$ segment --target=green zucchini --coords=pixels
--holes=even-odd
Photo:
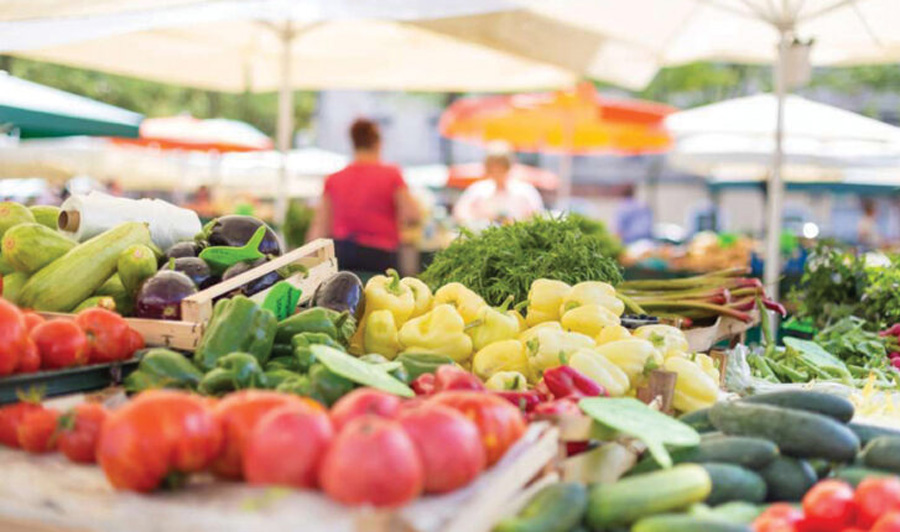
[[[662,514],[641,519],[632,527],[631,532],[751,532],[751,528],[747,525],[732,523],[712,517],[700,517],[683,514]]]
[[[4,276],[12,273],[16,271],[5,256],[0,255],[0,275]]]
[[[847,425],[859,438],[861,446],[865,446],[872,440],[881,436],[895,436],[900,437],[900,430],[890,428],[876,425],[869,425],[852,422]]]
[[[863,467],[853,466],[841,468],[835,471],[833,476],[837,479],[842,480],[850,484],[855,488],[864,479],[872,477],[878,478],[885,477],[896,477],[897,475],[891,472]]]
[[[32,223],[36,222],[34,215],[28,208],[21,204],[9,201],[0,202],[0,238],[4,235],[8,229],[22,223]]]
[[[58,230],[58,218],[61,210],[60,207],[47,205],[36,205],[28,207],[34,217],[36,222],[46,227],[55,231]]]
[[[54,230],[37,223],[23,223],[10,228],[4,235],[2,239],[2,254],[16,270],[30,274],[46,266],[62,256],[77,245],[75,241]]]
[[[2,297],[11,303],[18,304],[21,291],[23,287],[29,278],[29,274],[22,272],[15,272],[2,276]]]
[[[678,420],[690,426],[700,433],[704,433],[711,432],[716,430],[710,421],[709,416],[709,408],[705,408],[680,416]]]
[[[585,487],[581,484],[569,482],[550,485],[540,490],[515,517],[509,518],[502,521],[494,528],[492,532],[567,532],[581,523],[587,507],[587,492]]]
[[[674,449],[670,454],[674,463],[706,463],[711,462],[728,463],[752,469],[763,468],[779,455],[777,446],[770,441],[760,438],[719,435],[715,437],[704,436],[697,447]],[[646,456],[628,473],[631,475],[660,469],[659,464],[650,456]]]
[[[130,293],[125,289],[118,274],[114,274],[108,279],[94,292],[93,296],[109,296],[113,298],[115,302],[117,312],[124,316],[128,316],[133,313],[134,305],[134,299]]]
[[[718,463],[703,463],[702,466],[710,477],[712,484],[712,490],[705,502],[709,505],[713,506],[729,502],[740,501],[752,503],[762,503],[766,497],[766,483],[759,475],[747,469],[732,464]]]
[[[92,295],[116,270],[118,258],[122,251],[134,244],[148,244],[150,240],[150,233],[147,225],[139,222],[125,222],[78,245],[61,257],[35,273],[26,283],[19,296],[20,306],[42,311],[67,312]]]
[[[758,505],[740,501],[735,501],[719,505],[709,511],[711,516],[717,519],[734,524],[750,524],[761,514],[762,510]]]
[[[870,441],[861,454],[862,463],[867,467],[884,470],[891,472],[900,474],[900,437],[892,436],[880,436]]]
[[[803,458],[821,458],[837,462],[849,462],[854,459],[859,449],[859,440],[849,428],[831,418],[817,414],[767,405],[736,401],[719,403],[712,407],[710,414],[711,422],[722,432],[732,435],[756,437],[767,439],[775,443],[783,454]]]
[[[751,396],[741,399],[741,401],[757,404],[764,404],[815,413],[830,417],[842,423],[848,423],[854,416],[854,405],[845,398],[823,392],[807,391],[780,391]]]
[[[681,464],[669,469],[626,478],[612,484],[595,484],[590,491],[587,518],[587,523],[595,530],[628,525],[644,516],[658,513],[681,510],[706,499],[712,488],[710,477],[701,466],[693,464]]]
[[[102,308],[116,312],[116,307],[115,300],[110,296],[93,296],[88,298],[75,307],[75,308],[72,312],[76,314],[83,310],[90,308]]]
[[[140,287],[143,282],[157,273],[157,259],[150,247],[146,245],[138,244],[127,247],[118,257],[117,262],[117,272],[126,291],[130,294],[137,294]]]
[[[766,467],[757,471],[766,483],[767,489],[767,500],[771,502],[780,501],[800,501],[805,494],[817,481],[817,476],[813,468],[807,461],[781,456],[775,459]]]

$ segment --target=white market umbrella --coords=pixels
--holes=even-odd
[[[775,64],[776,96],[777,101],[771,174],[768,187],[765,281],[768,289],[776,296],[780,265],[778,250],[784,188],[782,180],[782,134],[784,97],[792,85],[802,82],[804,75],[803,56],[816,65],[841,65],[900,62],[900,0],[630,0],[626,3],[619,0],[518,0],[520,4],[546,16],[583,28],[626,40],[646,52],[643,59],[661,67],[705,60]],[[795,46],[795,39],[814,40],[811,48]]]
[[[776,118],[778,102],[774,95],[763,94],[729,100],[675,113],[666,117],[666,126],[675,138],[675,145],[667,155],[667,161],[674,168],[691,173],[731,179],[750,179],[769,174],[772,168],[771,160],[775,147]],[[835,176],[833,172],[820,171],[859,167],[894,167],[900,165],[900,128],[832,106],[789,94],[784,101],[784,120],[782,144],[783,159],[782,174],[786,179],[807,181],[815,179],[816,169],[822,177]]]
[[[43,17],[62,17],[104,14],[125,12],[211,1],[216,0],[67,0],[0,0],[0,21],[9,21],[26,20]]]

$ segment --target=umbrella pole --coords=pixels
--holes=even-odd
[[[772,170],[767,189],[767,229],[764,277],[765,288],[773,299],[777,299],[779,294],[780,261],[780,238],[783,216],[783,202],[784,188],[782,176],[783,156],[783,138],[785,101],[787,89],[786,78],[786,63],[791,35],[789,29],[781,29],[775,75],[777,106],[775,138],[775,149]],[[773,326],[776,322],[772,320]]]
[[[293,116],[293,94],[291,82],[291,49],[293,34],[290,22],[286,22],[281,34],[282,48],[281,81],[279,91],[277,125],[277,146],[281,154],[278,185],[276,193],[274,208],[274,221],[281,233],[285,221],[288,204],[288,153],[291,148],[291,141],[294,127]]]

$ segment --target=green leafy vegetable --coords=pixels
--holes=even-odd
[[[481,295],[490,304],[498,306],[511,294],[517,302],[526,300],[531,283],[538,278],[554,279],[573,284],[583,281],[604,281],[614,285],[622,281],[622,272],[614,258],[609,255],[609,245],[599,236],[582,232],[579,221],[572,217],[554,217],[546,216],[502,226],[491,227],[478,234],[466,230],[446,249],[437,253],[432,263],[420,276],[433,290],[451,282],[459,282]]]
[[[385,368],[380,365],[370,364],[338,350],[324,345],[312,345],[310,348],[317,360],[334,373],[351,381],[396,395],[404,397],[415,397],[414,391],[405,384],[388,374]]]

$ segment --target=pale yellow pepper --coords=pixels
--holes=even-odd
[[[659,368],[663,362],[662,357],[654,347],[652,343],[643,339],[634,338],[610,342],[596,347],[595,351],[604,356],[625,372],[631,382],[635,384],[642,379],[646,370]]]
[[[559,309],[563,300],[572,289],[569,285],[561,281],[545,279],[539,279],[532,282],[528,296],[529,303],[526,315],[526,322],[529,327],[548,321],[556,321],[560,319]]]
[[[390,360],[394,359],[402,348],[398,335],[398,330],[393,313],[387,309],[383,309],[374,311],[368,314],[365,324],[364,337],[364,346],[366,353],[376,353],[381,355]]]
[[[597,345],[601,345],[615,341],[620,340],[628,339],[632,338],[630,331],[626,328],[620,325],[612,325],[603,328],[595,338]]]
[[[508,306],[512,301],[512,295],[499,307],[483,306],[479,312],[475,321],[467,323],[466,331],[472,339],[474,348],[477,351],[490,344],[502,340],[515,339],[521,331],[519,321],[516,316],[517,312],[508,310]]]
[[[706,354],[702,353],[695,353],[687,358],[693,361],[708,375],[716,382],[720,382],[720,374],[716,361]]]
[[[352,354],[364,354],[365,332],[365,326],[371,313],[378,310],[388,310],[393,313],[395,324],[399,327],[409,319],[415,309],[415,302],[413,294],[409,287],[402,283],[398,273],[392,269],[388,269],[385,275],[377,275],[370,278],[365,287],[365,313],[359,327],[351,338],[349,349]]]
[[[433,304],[435,306],[445,304],[450,304],[457,310],[467,324],[476,320],[481,309],[487,304],[480,296],[460,283],[454,282],[443,286],[435,292]]]
[[[526,351],[533,376],[537,378],[544,370],[562,365],[565,358],[581,348],[595,346],[593,339],[583,334],[561,331],[550,328],[544,328],[537,331],[535,335],[526,344]]]
[[[405,277],[399,282],[403,285],[409,288],[413,295],[414,303],[414,307],[410,318],[414,318],[423,315],[431,309],[433,301],[433,294],[427,284],[415,277]]]
[[[665,370],[675,372],[677,376],[673,401],[673,406],[681,412],[688,413],[712,406],[718,399],[718,383],[697,364],[685,358],[677,357],[671,357],[665,361],[663,366]]]
[[[564,315],[567,311],[581,306],[594,304],[602,306],[613,312],[616,316],[620,316],[624,313],[625,307],[623,302],[616,297],[616,293],[614,287],[607,283],[595,281],[588,281],[579,283],[573,286],[571,290],[562,300],[560,310],[560,315]]]
[[[436,305],[432,310],[421,316],[408,321],[399,330],[399,340],[407,352],[442,354],[460,363],[467,361],[471,356],[473,351],[471,338],[465,334],[465,324],[463,319],[453,306],[448,304]]]
[[[529,376],[531,372],[525,346],[522,342],[515,339],[508,339],[489,344],[476,352],[472,360],[472,368],[474,373],[483,380],[489,379],[494,374],[499,372],[514,371]]]
[[[604,307],[596,304],[586,304],[566,311],[561,320],[561,324],[565,330],[579,333],[587,335],[591,337],[596,337],[605,328],[611,326],[617,326],[621,323],[619,317],[611,311]]]
[[[485,386],[488,390],[497,391],[526,391],[528,388],[526,376],[516,371],[501,371],[494,374],[485,381]]]
[[[605,388],[611,397],[623,397],[631,387],[629,378],[624,371],[604,356],[592,349],[584,348],[576,351],[568,358],[568,365],[579,371]]]
[[[663,356],[672,351],[689,352],[690,348],[686,337],[680,329],[669,325],[659,324],[654,325],[646,325],[638,328],[634,331],[633,336],[651,341]]]
[[[535,337],[538,331],[546,329],[559,331],[563,331],[562,324],[558,321],[547,321],[531,327],[519,334],[518,339],[524,343],[526,343]]]

